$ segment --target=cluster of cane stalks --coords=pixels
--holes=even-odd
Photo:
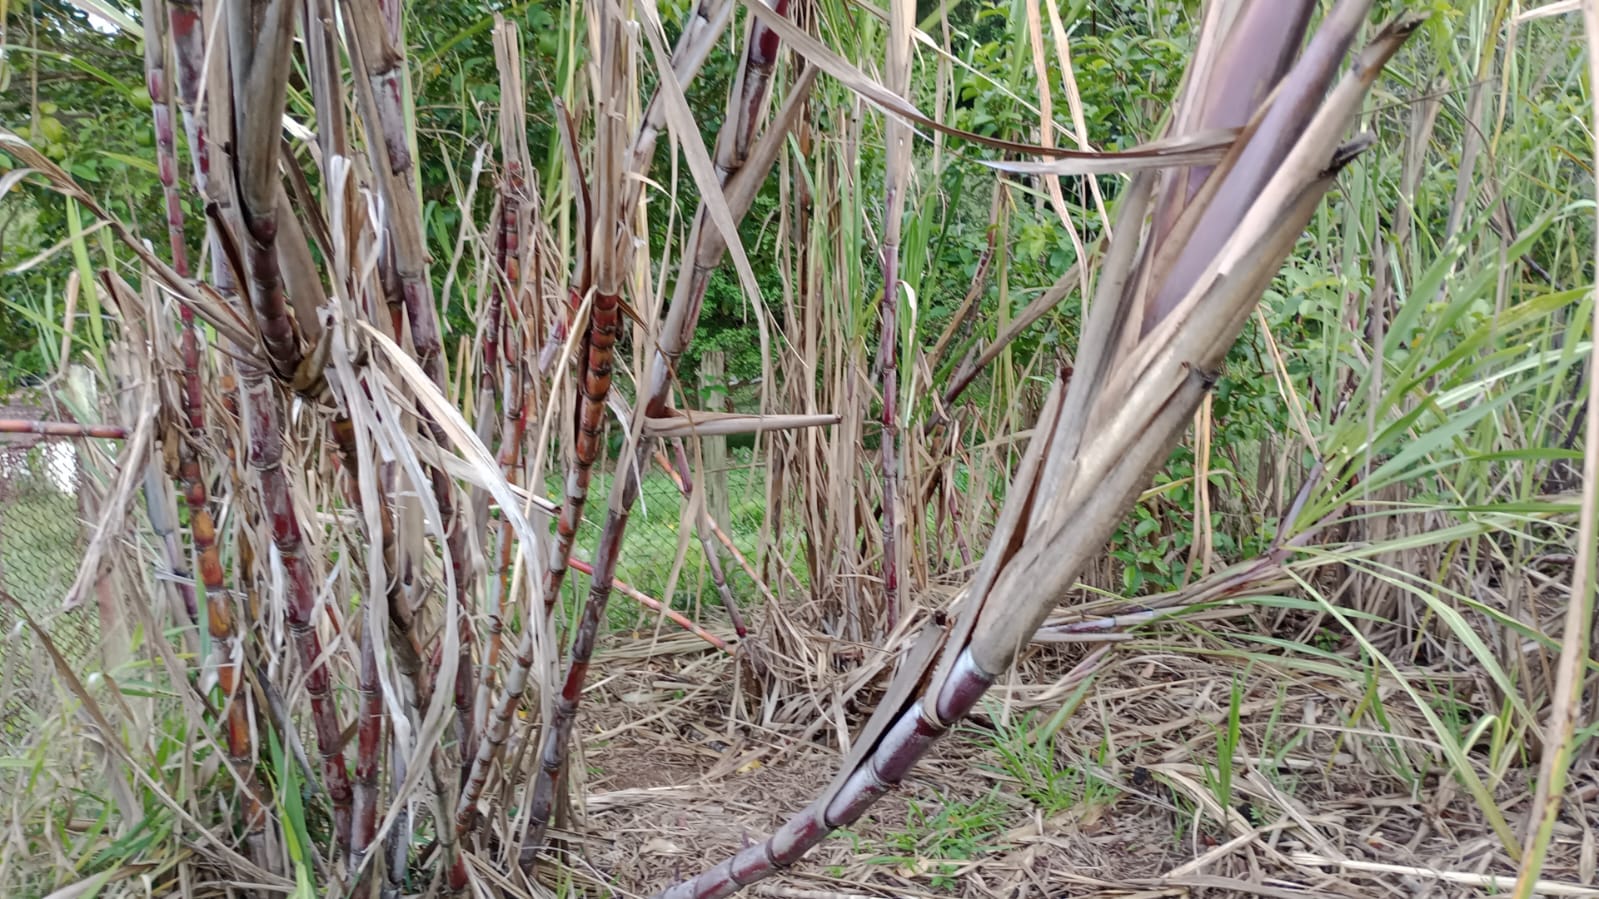
[[[563,180],[541,185],[528,154],[523,62],[514,26],[495,23],[501,111],[491,218],[479,231],[485,264],[466,299],[477,333],[453,372],[446,352],[436,257],[424,234],[402,6],[395,0],[145,0],[141,19],[169,241],[159,252],[24,141],[6,133],[3,148],[106,222],[139,270],[99,273],[119,333],[116,372],[152,391],[153,416],[130,424],[123,492],[142,490],[172,573],[170,613],[206,653],[195,675],[237,796],[240,877],[311,878],[332,888],[396,896],[422,877],[458,890],[535,871],[566,786],[567,754],[642,479],[654,464],[668,470],[688,502],[699,502],[685,440],[712,434],[779,434],[791,465],[826,467],[818,433],[838,426],[832,447],[860,432],[867,396],[793,377],[785,414],[741,415],[684,409],[677,367],[692,343],[712,273],[729,261],[758,308],[763,304],[738,228],[789,146],[812,147],[811,94],[829,78],[886,117],[879,275],[873,283],[879,337],[870,376],[880,436],[877,509],[812,502],[803,514],[849,539],[874,530],[875,595],[844,617],[840,631],[909,640],[896,674],[832,784],[776,834],[662,896],[720,897],[791,865],[832,830],[852,823],[966,713],[1027,643],[1188,426],[1226,353],[1338,171],[1363,145],[1348,133],[1368,89],[1417,23],[1405,17],[1375,30],[1360,48],[1371,0],[1338,0],[1308,39],[1311,0],[1211,2],[1167,135],[1116,155],[980,140],[922,115],[910,101],[914,6],[892,2],[882,80],[868,76],[817,39],[800,4],[698,0],[670,48],[653,5],[586,1],[581,90],[554,110]],[[906,442],[946,432],[944,409],[915,431],[904,428],[900,241],[920,128],[1037,158],[995,167],[1030,175],[1128,173],[1115,224],[1091,265],[1067,273],[994,344],[967,357],[940,397],[951,408],[982,367],[1079,283],[1094,285],[1074,359],[1054,377],[985,548],[960,533],[959,551],[977,570],[949,617],[920,615],[906,590],[924,506],[958,518],[953,490],[936,478],[955,441],[933,443],[934,463],[906,472]],[[649,252],[648,201],[661,135],[670,134],[698,193],[681,244]],[[707,145],[684,91],[737,21],[736,66],[720,127]],[[693,527],[739,638],[749,635],[725,575],[723,551],[760,585],[799,578],[749,563],[699,504]],[[575,620],[558,615],[570,567],[590,576]],[[585,515],[600,522],[592,564],[571,561]],[[588,503],[596,469],[615,472],[602,509]],[[812,544],[811,584],[827,573],[827,546]],[[307,807],[287,789],[297,776],[313,785]],[[560,496],[542,496],[549,471],[564,475]],[[183,528],[170,512],[175,489],[188,509]],[[794,321],[815,313],[803,297],[786,310]],[[607,459],[607,432],[623,434],[619,456]],[[963,315],[930,353],[937,365]],[[757,336],[770,344],[769,321],[757,310]],[[966,306],[978,296],[992,240]]]

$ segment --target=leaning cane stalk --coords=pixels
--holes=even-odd
[[[715,588],[727,611],[736,634],[741,640],[747,637],[747,628],[724,573],[719,555],[711,541],[712,528],[721,533],[710,517],[709,504],[703,494],[695,497],[686,451],[680,438],[671,442],[677,469],[668,464],[658,449],[654,454],[657,462],[668,474],[686,501],[694,505],[695,530]]]
[[[737,547],[726,532],[714,518],[710,518],[707,513],[706,524],[710,531],[750,578],[767,602],[776,602],[776,598],[758,574],[754,567]],[[675,468],[658,449],[655,455],[657,465],[666,473],[685,497],[689,496],[693,488],[692,483],[685,477],[687,470],[681,446],[674,443],[674,453],[682,470]]]
[[[725,896],[788,867],[835,829],[855,822],[875,800],[901,781],[920,757],[971,709],[1014,658],[1113,530],[1126,508],[1184,432],[1215,371],[1340,168],[1360,145],[1338,147],[1338,137],[1383,66],[1420,22],[1406,17],[1383,29],[1324,101],[1327,85],[1370,6],[1370,0],[1339,0],[1304,53],[1185,210],[1178,211],[1173,240],[1225,227],[1216,251],[1165,315],[1146,331],[1143,312],[1166,272],[1158,271],[1163,246],[1146,244],[1145,214],[1154,178],[1141,172],[1128,190],[1085,329],[1078,364],[1069,385],[1058,377],[999,519],[990,548],[951,625],[929,624],[831,784],[810,806],[769,837],[709,870],[657,894],[662,899],[709,899]],[[1211,98],[1237,82],[1202,79],[1188,97]],[[1266,180],[1228,179],[1246,163],[1266,166]],[[1298,47],[1300,34],[1290,24],[1270,33],[1273,41]],[[1202,42],[1198,58],[1206,62],[1218,49]]]
[[[680,274],[651,365],[647,393],[634,411],[635,423],[619,467],[598,544],[590,589],[572,645],[567,669],[552,721],[544,728],[538,768],[529,795],[529,823],[519,856],[523,870],[530,869],[544,841],[554,796],[595,641],[595,635],[612,588],[617,560],[649,448],[644,427],[650,419],[667,419],[672,371],[692,338],[711,273],[727,248],[725,236],[711,223],[709,206],[702,200],[685,254],[692,260],[687,274]],[[735,222],[747,212],[756,190],[774,164],[778,149],[813,86],[815,73],[808,69],[801,75],[779,115],[757,141],[754,136],[769,102],[771,77],[779,46],[777,36],[763,21],[750,18],[740,73],[731,91],[730,118],[718,137],[714,164],[727,206]],[[778,0],[777,15],[787,10],[787,0]]]
[[[628,144],[624,112],[630,85],[629,53],[632,43],[618,15],[602,15],[594,116],[596,126],[595,151],[586,194],[590,199],[581,239],[588,249],[581,257],[576,290],[591,296],[587,327],[578,350],[580,378],[572,463],[568,469],[565,495],[543,584],[546,620],[559,596],[587,498],[593,468],[601,453],[607,400],[612,386],[616,343],[622,332],[621,291],[631,264],[629,208],[624,205],[629,190],[626,169]],[[563,144],[570,147],[576,138],[569,129],[563,132]]]
[[[127,429],[121,426],[107,425],[83,424],[72,422],[0,418],[0,433],[12,433],[75,438],[91,438],[125,440],[128,436]]]

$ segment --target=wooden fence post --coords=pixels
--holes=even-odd
[[[713,521],[725,528],[731,528],[728,477],[728,458],[726,437],[722,436],[700,437],[704,470],[703,478],[707,508]],[[722,350],[705,351],[701,358],[699,376],[702,407],[708,411],[732,411],[725,373],[725,354]]]

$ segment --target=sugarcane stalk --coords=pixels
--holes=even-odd
[[[526,370],[529,322],[538,318],[521,307],[523,273],[521,227],[524,205],[531,205],[532,219],[537,220],[537,191],[527,188],[528,154],[521,77],[522,59],[517,29],[497,16],[494,33],[494,47],[502,94],[500,134],[504,170],[496,231],[496,275],[491,285],[490,310],[484,335],[479,405],[479,415],[486,421],[491,418],[495,389],[503,397],[498,461],[509,484],[517,483],[530,408],[536,404],[535,383]],[[502,516],[496,531],[498,576],[489,582],[488,644],[480,663],[477,697],[473,712],[475,733],[487,727],[495,676],[502,650],[505,608],[511,589],[515,539],[509,516]],[[505,349],[503,362],[499,358],[502,342]]]
[[[250,299],[264,351],[276,376],[290,381],[297,373],[303,356],[299,336],[290,317],[277,253],[279,180],[278,159],[281,118],[286,102],[287,83],[294,32],[294,6],[290,0],[253,0],[231,6],[226,21],[232,89],[232,149],[234,160],[237,221],[242,225]]]
[[[303,538],[282,456],[282,404],[262,369],[241,360],[238,365],[248,443],[248,460],[258,475],[259,500],[270,524],[272,540],[284,570],[284,614],[302,662],[322,764],[323,784],[333,804],[336,843],[342,851],[351,846],[352,790],[342,748],[342,733],[321,640],[315,626],[318,592],[309,566],[303,556]]]
[[[197,195],[207,197],[208,155],[206,143],[209,134],[205,118],[196,108],[199,99],[204,53],[204,25],[199,4],[191,0],[166,0],[167,28],[175,71],[175,94],[190,150],[190,157],[193,164]]]
[[[479,736],[479,748],[457,810],[458,833],[467,833],[476,822],[475,806],[487,781],[490,769],[499,756],[509,735],[511,724],[521,706],[522,696],[531,669],[540,628],[531,624],[523,631],[502,693],[492,712],[488,725]],[[734,174],[727,181],[740,184],[738,190],[730,191],[735,217],[741,216],[753,198],[758,181],[755,176],[740,178]],[[680,283],[678,288],[684,299],[674,298],[673,308],[693,304],[696,319],[710,270],[706,269],[692,280],[698,289]],[[814,83],[816,71],[808,69],[796,85],[780,121],[785,123],[792,120]],[[776,158],[778,142],[774,138],[758,145],[759,160],[751,167],[762,180]],[[667,361],[657,353],[651,381],[651,396],[668,390]],[[650,153],[635,152],[632,157],[632,181],[647,176]],[[711,236],[691,237],[691,246],[703,245],[703,252],[708,256],[714,252],[719,259],[721,248]],[[523,842],[542,843],[543,828],[547,825],[548,806],[543,810],[543,822],[530,827],[528,837],[538,837]],[[545,371],[554,357],[553,344],[547,343],[538,360],[539,371]],[[580,210],[590,209],[586,185],[579,180],[576,191]],[[703,205],[694,225],[696,234],[704,232],[707,215]],[[579,241],[579,272],[587,272],[585,241]],[[562,512],[564,518],[567,504],[572,502],[573,479],[570,472]],[[683,41],[689,41],[704,33],[700,27],[684,30]],[[580,211],[579,222],[590,234],[587,211]],[[578,170],[575,147],[569,147],[568,154],[574,170]],[[552,327],[552,339],[562,333],[559,319]],[[566,565],[566,557],[552,556],[552,565]],[[651,138],[638,138],[632,145],[635,151]],[[672,361],[682,354],[682,345],[678,343]],[[568,127],[562,134],[569,141],[573,137]],[[587,360],[585,355],[583,372],[587,377]],[[676,314],[681,319],[687,315],[685,310]],[[656,412],[665,412],[663,402]],[[580,493],[586,500],[586,487]],[[775,131],[786,131],[787,124]],[[705,20],[714,23],[715,15]],[[552,593],[545,593],[547,603]],[[575,298],[582,295],[574,290]]]
[[[352,870],[360,871],[356,895],[362,893],[371,876],[371,868],[363,865],[376,833],[379,775],[384,726],[381,689],[373,633],[378,617],[369,613],[363,622],[360,640],[360,666],[358,680],[357,754],[352,792],[352,817],[350,841],[350,862]]]
[[[880,261],[884,280],[880,310],[881,326],[877,363],[881,381],[880,441],[883,614],[883,633],[893,633],[898,623],[902,598],[900,578],[903,569],[899,529],[900,479],[898,391],[899,297],[899,254],[906,189],[911,160],[911,129],[902,119],[888,116],[884,122],[885,137],[884,230]],[[890,27],[885,64],[887,89],[903,98],[909,92],[913,4],[908,0],[890,2]]]
[[[1129,188],[1086,326],[1078,368],[1069,384],[1058,376],[1005,504],[987,553],[953,623],[929,623],[830,785],[809,807],[768,837],[709,870],[658,893],[659,899],[711,899],[725,896],[788,867],[836,828],[854,823],[874,801],[900,782],[919,758],[964,715],[1006,669],[1116,526],[1125,510],[1188,426],[1193,411],[1212,385],[1220,362],[1351,151],[1336,141],[1380,70],[1421,20],[1403,17],[1380,32],[1341,82],[1318,104],[1334,74],[1326,58],[1339,59],[1370,8],[1370,0],[1339,0],[1297,65],[1281,78],[1277,92],[1194,198],[1192,235],[1220,220],[1236,223],[1216,244],[1218,253],[1154,327],[1141,311],[1159,285],[1131,276],[1141,260],[1158,259],[1162,245],[1145,246],[1142,225],[1154,179],[1141,172]],[[1270,166],[1267,180],[1237,183],[1218,205],[1217,177],[1244,159]],[[1301,34],[1287,24],[1270,34],[1273,41],[1297,47]],[[1207,81],[1197,97],[1229,89],[1227,80]],[[1281,146],[1281,152],[1260,152],[1258,141]],[[1270,53],[1270,45],[1247,48],[1250,53]],[[1197,58],[1209,59],[1203,41]]]
[[[183,483],[204,600],[209,635],[216,645],[218,686],[223,697],[229,758],[243,779],[242,799],[247,838],[255,861],[271,870],[265,846],[265,819],[254,769],[248,692],[240,689],[241,681],[238,661],[242,656],[231,591],[227,590],[205,478],[199,462],[199,449],[205,445],[206,426],[201,383],[197,329],[191,317],[184,325],[180,346],[185,365],[183,389],[180,395],[188,426],[187,437],[181,446],[179,479]]]
[[[529,795],[529,820],[527,833],[521,845],[519,863],[524,871],[530,870],[543,842],[554,801],[556,787],[565,765],[565,752],[575,720],[592,655],[613,583],[616,563],[628,517],[639,490],[638,471],[644,459],[635,458],[625,474],[620,473],[614,487],[592,568],[590,590],[575,631],[560,692],[556,698],[553,718],[544,729],[536,774]]]
[[[719,650],[730,653],[733,651],[724,640],[706,630],[660,601],[644,593],[626,582],[615,578],[612,583],[615,590],[622,593],[645,607],[660,614],[686,631],[700,638]],[[569,562],[569,566],[592,577],[594,570],[592,566],[574,557]]]
[[[187,277],[189,273],[186,243],[183,232],[184,220],[178,189],[175,141],[171,110],[172,86],[168,79],[166,60],[166,45],[162,27],[166,22],[161,0],[143,0],[142,15],[145,32],[144,58],[147,90],[152,104],[158,175],[163,191],[170,250],[174,269],[181,275]],[[192,311],[185,311],[192,317]]]
[[[184,484],[201,584],[204,590],[208,632],[218,648],[217,679],[223,697],[229,758],[242,778],[241,792],[247,841],[253,859],[270,871],[277,868],[266,845],[266,818],[254,769],[249,691],[242,689],[240,661],[244,654],[237,626],[232,592],[227,588],[205,478],[199,462],[200,448],[205,446],[206,423],[200,370],[199,331],[192,308],[182,304],[180,350],[185,370],[180,400],[189,430],[180,452],[180,479]],[[205,42],[201,9],[191,0],[170,0],[165,4],[167,30],[176,71],[176,94],[187,137],[197,193],[204,199],[210,191],[206,117],[198,111]],[[181,275],[189,275],[186,256],[179,248],[182,237],[182,212],[174,193],[167,200],[175,270]],[[160,0],[145,0],[147,42],[153,38],[151,22],[159,22]],[[231,375],[223,375],[224,402],[236,415],[236,395]],[[220,289],[231,292],[232,281],[216,262],[212,278]],[[166,124],[167,140],[159,138],[164,126],[157,116],[158,148],[162,154],[170,153],[170,121]],[[230,439],[225,446],[231,475],[236,479],[235,449]],[[169,167],[175,181],[176,163],[160,165],[164,187]],[[244,569],[249,569],[249,555],[242,556]],[[158,87],[151,78],[152,101]]]
[[[555,540],[544,575],[544,616],[548,619],[558,598],[586,503],[593,467],[601,455],[607,401],[612,386],[616,342],[622,332],[621,292],[632,255],[627,250],[630,208],[624,205],[629,188],[626,168],[628,143],[622,110],[616,107],[628,78],[629,37],[617,15],[605,15],[599,45],[595,148],[581,241],[588,246],[582,257],[575,292],[590,296],[587,327],[579,347],[578,403],[573,448]],[[563,145],[570,147],[575,137],[568,128],[563,134]]]
[[[186,247],[182,232],[183,222],[176,178],[175,141],[173,134],[170,99],[171,92],[166,73],[165,52],[162,30],[163,18],[158,0],[145,0],[143,7],[145,34],[144,60],[147,92],[151,100],[159,176],[162,185],[170,249],[174,268],[182,277],[188,274]],[[198,607],[191,573],[178,535],[168,488],[153,484],[153,467],[147,474],[145,495],[151,522],[165,549],[175,588],[190,622],[197,621]]]
[[[427,253],[421,223],[421,206],[414,182],[414,159],[409,146],[405,113],[404,55],[397,40],[398,6],[379,7],[373,0],[349,0],[341,5],[348,15],[344,20],[346,42],[363,77],[356,95],[364,118],[379,139],[369,141],[369,151],[378,176],[378,189],[391,209],[383,224],[394,245],[393,263],[418,364],[436,384],[443,384],[440,341],[435,304],[426,270]]]
[[[367,124],[381,139],[367,142],[374,169],[379,173],[378,186],[389,210],[382,224],[392,243],[392,261],[417,363],[437,388],[446,389],[435,301],[426,268],[427,254],[421,223],[421,205],[414,179],[414,160],[407,137],[404,73],[405,59],[398,40],[399,8],[394,3],[382,7],[373,0],[346,0],[345,38],[354,62],[364,76],[357,97]],[[457,607],[460,639],[455,691],[457,741],[462,750],[462,780],[470,774],[470,747],[477,745],[473,728],[474,672],[471,662],[473,635],[469,613],[474,570],[467,568],[467,513],[458,503],[454,484],[443,470],[433,466],[429,472],[432,491],[441,517]],[[423,426],[436,445],[449,442],[442,428],[426,410],[421,416]]]
[[[248,694],[239,690],[239,649],[231,597],[226,585],[198,449],[206,441],[198,331],[192,308],[180,306],[183,377],[179,396],[188,431],[178,447],[178,475],[190,514],[190,527],[202,590],[208,631],[216,646],[216,677],[222,695],[227,753],[241,781],[241,801],[247,841],[254,861],[272,870],[265,846],[265,819],[254,771]],[[198,13],[191,4],[173,3],[168,14],[160,0],[144,0],[146,86],[152,102],[159,175],[165,199],[169,242],[174,270],[184,278],[190,274],[177,181],[177,164],[170,102],[173,88],[167,76],[164,24],[168,26],[178,70],[178,89],[198,181],[204,174],[198,161],[204,158],[193,106],[198,89],[199,71],[196,62],[204,39]]]
[[[731,20],[737,4],[728,0],[697,0],[685,22],[671,57],[672,73],[684,87],[692,81]],[[629,151],[629,171],[647,172],[666,118],[665,102],[662,97],[662,88],[657,87],[646,106],[642,122]],[[636,183],[628,198],[635,201],[641,184]]]
[[[564,766],[568,742],[590,660],[597,629],[610,594],[618,556],[648,450],[648,443],[634,436],[625,450],[598,543],[590,589],[574,639],[554,718],[544,729],[540,760],[529,795],[528,826],[518,859],[524,870],[530,869],[544,841],[558,777]],[[718,136],[714,166],[734,221],[741,219],[753,201],[755,190],[775,162],[778,147],[814,84],[814,71],[802,73],[776,121],[757,142],[753,135],[762,119],[770,96],[770,78],[779,46],[777,36],[764,22],[752,17],[748,24],[743,60],[731,96],[731,117]],[[645,399],[634,411],[634,417],[662,419],[669,415],[670,373],[694,334],[711,272],[726,249],[725,239],[711,223],[708,205],[701,201],[686,251],[692,262],[689,273],[680,275],[655,350]],[[777,0],[774,11],[786,15],[788,0]],[[643,435],[642,420],[635,434]]]
[[[706,524],[710,531],[750,578],[767,602],[776,602],[776,598],[757,572],[755,568],[741,552],[726,532],[714,518],[707,517]],[[657,465],[668,474],[683,495],[687,497],[692,489],[692,483],[687,477],[686,461],[683,457],[681,445],[674,445],[674,453],[677,457],[680,468],[674,468],[658,450],[655,455]]]

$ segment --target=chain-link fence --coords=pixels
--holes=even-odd
[[[617,568],[617,578],[642,592],[689,614],[702,602],[719,603],[693,517],[684,520],[685,499],[672,477],[655,466],[645,472]],[[735,458],[724,468],[692,471],[692,475],[710,485],[713,505],[715,521],[721,533],[708,536],[735,597],[749,601],[759,594],[747,573],[729,553],[721,538],[725,537],[753,564],[765,505],[763,470],[758,462],[752,467],[746,453],[742,462]],[[596,475],[590,489],[590,501],[574,547],[574,557],[591,563],[612,483],[609,476]],[[654,616],[619,597],[611,603],[612,626],[625,626]],[[684,555],[675,584],[670,577],[681,546]],[[568,582],[586,592],[587,578],[573,578]],[[551,496],[560,498],[559,480],[551,479]]]
[[[52,664],[32,631],[26,627],[16,609],[20,605],[33,619],[47,627],[53,643],[71,662],[86,659],[96,650],[98,629],[94,609],[87,604],[63,613],[62,602],[75,577],[86,543],[76,443],[67,439],[0,433],[0,746],[13,745],[26,737],[41,712],[50,707]],[[33,405],[0,404],[0,418],[37,420],[49,416],[45,410]]]

